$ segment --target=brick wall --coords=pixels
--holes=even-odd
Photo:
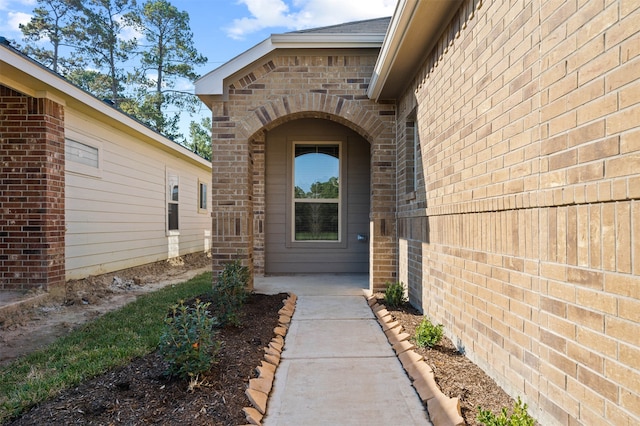
[[[258,62],[256,66],[226,84],[227,99],[213,104],[212,158],[213,170],[213,245],[214,270],[219,270],[223,263],[239,255],[259,273],[264,273],[264,216],[265,206],[264,133],[290,120],[311,117],[335,121],[357,131],[372,144],[371,175],[372,190],[371,203],[371,277],[374,287],[383,288],[385,281],[396,280],[395,181],[395,106],[392,102],[378,104],[368,99],[366,93],[378,50],[358,51],[338,51],[307,55],[302,52],[277,51]]]
[[[640,31],[640,3],[636,1],[494,1],[466,0],[425,62],[408,91],[398,103],[399,169],[404,168],[407,156],[402,137],[414,113],[419,127],[422,159],[417,193],[408,195],[401,171],[398,175],[398,232],[402,243],[399,263],[407,278],[413,303],[421,306],[429,317],[444,324],[452,340],[512,395],[522,395],[542,424],[638,424],[640,420]]]
[[[62,106],[50,100],[28,97],[0,85],[0,177],[2,184],[0,191],[0,289],[48,289],[52,286],[63,285],[65,280],[64,235],[65,231],[64,174],[64,119]]]

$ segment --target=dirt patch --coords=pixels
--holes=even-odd
[[[45,346],[82,324],[103,314],[121,307],[141,295],[165,286],[182,282],[211,269],[211,259],[205,253],[188,255],[169,261],[163,261],[97,276],[92,276],[85,279],[68,281],[63,291],[53,291],[49,294],[34,294],[23,303],[6,309],[0,309],[0,365]]]

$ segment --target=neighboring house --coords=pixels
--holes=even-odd
[[[53,286],[63,286],[65,281],[123,269],[190,253],[209,251],[211,223],[210,163],[66,81],[61,77],[6,45],[0,45],[0,257],[0,289],[49,289]]]
[[[369,272],[371,290],[381,290],[386,282],[399,280],[408,285],[410,301],[434,321],[445,325],[449,337],[511,395],[521,395],[541,424],[640,424],[640,25],[640,4],[636,1],[588,2],[539,0],[515,2],[400,0],[392,20],[375,20],[275,35],[198,80],[195,91],[213,112],[213,233],[214,268],[240,254],[256,275],[307,272]],[[304,179],[320,181],[317,192],[301,185]],[[334,181],[339,182],[338,191],[324,191]]]

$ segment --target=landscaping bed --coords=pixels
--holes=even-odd
[[[227,326],[220,330],[217,339],[223,342],[218,361],[209,372],[199,377],[197,385],[190,389],[188,381],[167,377],[165,373],[167,366],[156,352],[135,359],[128,364],[86,381],[72,389],[66,390],[52,399],[38,405],[10,424],[16,425],[73,424],[128,424],[237,425],[247,423],[241,408],[251,406],[245,394],[249,379],[256,377],[255,370],[264,357],[263,349],[274,336],[274,329],[278,324],[278,310],[282,308],[286,294],[270,295],[253,294],[242,308],[241,327]],[[207,296],[202,296],[201,301],[207,302]]]
[[[514,400],[505,392],[482,370],[457,350],[454,344],[444,336],[440,342],[432,348],[415,348],[416,352],[425,357],[425,361],[432,367],[435,375],[435,381],[445,395],[452,398],[458,397],[460,401],[461,413],[467,425],[481,425],[476,419],[478,412],[477,407],[480,406],[497,414],[504,407],[508,407],[509,413],[514,404]],[[414,336],[416,329],[422,321],[423,315],[406,302],[400,307],[395,309],[387,307],[388,311],[409,335]]]

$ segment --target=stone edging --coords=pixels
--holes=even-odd
[[[253,406],[243,408],[248,424],[260,426],[263,418],[266,412],[267,403],[269,394],[272,388],[276,369],[279,364],[282,351],[284,347],[284,337],[286,336],[296,305],[297,297],[294,293],[289,293],[289,297],[283,301],[284,306],[278,312],[279,316],[278,325],[274,330],[274,336],[267,347],[263,348],[265,352],[264,359],[256,369],[259,378],[250,379],[248,388],[245,393]]]
[[[403,331],[402,327],[386,309],[384,305],[379,304],[375,296],[369,296],[367,301],[376,317],[396,354],[410,379],[422,402],[426,404],[430,419],[435,426],[455,426],[466,425],[461,415],[460,405],[458,397],[450,398],[442,393],[435,381],[433,370],[424,360],[423,356],[414,351],[415,347],[409,340],[411,336]]]

